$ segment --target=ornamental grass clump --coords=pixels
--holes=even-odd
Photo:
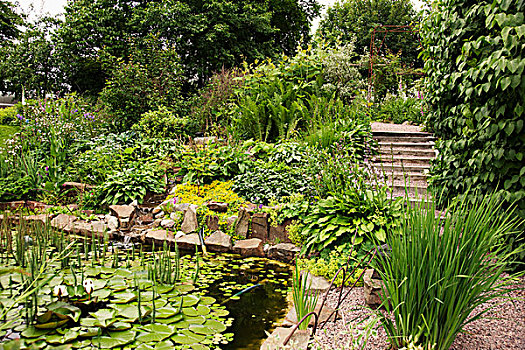
[[[294,303],[294,307],[296,312],[297,318],[297,322],[299,322],[309,313],[314,311],[317,304],[318,298],[318,294],[311,295],[310,291],[311,283],[312,282],[308,283],[308,275],[305,271],[302,275],[299,269],[298,262],[296,262],[295,272],[293,277],[292,284],[293,290],[292,294]],[[312,316],[308,316],[299,326],[299,330],[307,330],[310,320]]]
[[[464,199],[457,200],[449,205],[445,218],[436,217],[434,204],[421,204],[414,209],[408,208],[403,222],[401,235],[389,235],[387,241],[391,249],[390,257],[380,256],[375,263],[384,282],[383,295],[388,295],[383,302],[386,312],[379,313],[384,328],[393,347],[398,349],[413,341],[427,349],[442,350],[449,349],[458,333],[469,323],[482,317],[490,308],[475,308],[496,298],[506,297],[513,288],[513,275],[501,276],[509,268],[510,258],[515,252],[510,252],[504,240],[517,232],[524,221],[517,218],[513,209],[504,209],[496,194],[482,196],[475,204]]]

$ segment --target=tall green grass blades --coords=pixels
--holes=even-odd
[[[295,273],[293,277],[292,284],[294,306],[296,313],[298,322],[306,315],[311,312],[314,311],[317,304],[318,298],[318,294],[310,295],[310,286],[307,279],[307,273],[301,274],[298,266],[298,262],[296,262]],[[302,330],[306,330],[312,316],[309,316],[304,322],[300,324],[299,329]]]
[[[523,222],[514,215],[514,210],[505,210],[495,194],[490,194],[473,203],[463,199],[457,200],[449,205],[445,218],[436,217],[435,204],[427,202],[422,202],[412,210],[407,204],[406,215],[402,223],[402,235],[388,235],[387,242],[391,249],[391,258],[379,256],[375,264],[384,282],[384,291],[385,299],[383,303],[387,313],[378,313],[391,343],[396,348],[407,345],[411,338],[426,348],[434,346],[435,350],[449,349],[457,335],[469,323],[483,316],[487,310],[482,311],[474,310],[480,305],[497,298],[504,297],[512,287],[511,277],[502,277],[502,273],[508,269],[510,253],[504,243],[506,238],[515,233]]]

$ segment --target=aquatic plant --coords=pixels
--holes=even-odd
[[[305,316],[309,313],[315,310],[317,304],[318,298],[318,294],[311,295],[311,291],[310,288],[312,282],[308,283],[308,274],[306,273],[301,274],[299,268],[299,264],[300,263],[296,262],[295,271],[292,282],[293,291],[292,292],[293,299],[298,323]],[[308,316],[299,326],[299,329],[306,330],[312,316]]]

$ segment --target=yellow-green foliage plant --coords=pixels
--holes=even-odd
[[[515,209],[505,209],[495,193],[486,195],[478,195],[473,203],[465,199],[459,199],[450,203],[444,218],[436,217],[435,204],[422,203],[412,210],[408,205],[402,224],[402,235],[388,235],[387,242],[391,250],[390,256],[379,256],[374,265],[384,282],[384,294],[389,296],[382,301],[387,313],[378,313],[391,344],[397,349],[414,342],[426,349],[447,350],[467,324],[480,318],[492,307],[484,303],[506,296],[514,286],[513,275],[502,276],[509,269],[512,253],[504,240],[517,233],[523,223],[515,213]]]

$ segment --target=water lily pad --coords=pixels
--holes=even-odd
[[[137,332],[131,331],[124,331],[120,332],[110,332],[109,335],[111,336],[105,336],[98,338],[92,338],[92,344],[94,347],[98,347],[106,349],[116,348],[117,347],[121,347],[132,342],[135,338]]]
[[[206,320],[207,319],[203,316],[197,316],[195,317],[185,317],[185,321],[186,321],[190,324],[203,324]]]
[[[139,319],[139,315],[138,306],[133,305],[126,308],[122,310],[119,314],[119,316],[124,318],[128,320],[133,323],[134,322],[135,322]],[[141,317],[145,317],[147,316],[151,313],[151,309],[141,306]]]
[[[180,292],[185,293],[193,291],[196,288],[193,285],[189,284],[181,284],[176,286],[175,285],[175,289]]]
[[[94,327],[90,326],[91,327],[81,329],[79,333],[79,336],[82,337],[91,337],[99,335],[99,332],[102,330],[98,327]],[[95,319],[86,319],[89,320],[93,320],[93,326],[96,321]]]
[[[178,322],[184,320],[184,316],[182,314],[178,314],[168,318],[156,318],[156,322],[164,324],[173,324]],[[185,327],[181,327],[179,328],[183,328]],[[189,325],[189,323],[186,324]]]
[[[171,350],[175,347],[174,346],[173,342],[166,340],[161,342],[156,343],[154,349],[157,350]]]
[[[168,325],[162,324],[151,324],[140,328],[141,332],[137,338],[137,340],[147,343],[154,342],[158,342],[163,340],[173,335],[175,332],[174,328]]]
[[[204,325],[190,325],[189,330],[197,334],[208,335],[212,335],[218,333],[213,329]]]
[[[192,317],[199,316],[199,314],[195,308],[193,307],[185,307],[181,309],[184,315]]]
[[[93,297],[97,297],[100,299],[107,299],[112,293],[113,292],[109,289],[98,289],[100,290],[96,290],[90,295]]]
[[[21,333],[22,336],[26,338],[37,338],[41,336],[45,335],[51,332],[51,329],[38,329],[34,327],[30,326]]]
[[[95,324],[95,326],[106,328],[110,326],[116,322],[115,316],[116,314],[115,310],[111,309],[101,309],[96,312],[92,313],[89,314],[98,321]]]
[[[197,334],[194,333],[188,330],[184,330],[182,331],[176,335],[171,337],[171,340],[179,344],[193,344],[198,343],[205,339],[205,336]]]
[[[204,323],[204,326],[208,327],[215,330],[218,333],[224,332],[227,328],[222,322],[216,320],[210,319]]]
[[[199,304],[204,305],[211,305],[215,303],[216,301],[216,299],[212,297],[204,296],[206,297],[202,297]]]
[[[156,309],[156,313],[155,317],[160,319],[164,319],[169,318],[177,314],[178,313],[178,309],[175,309],[177,308],[166,306],[168,307],[163,307]]]
[[[112,302],[122,304],[127,304],[137,299],[137,295],[135,293],[129,292],[120,292],[118,293],[114,293],[115,300]]]
[[[117,331],[121,331],[131,329],[132,327],[133,326],[129,323],[125,322],[116,322],[112,325],[111,326],[111,330]]]
[[[66,319],[64,320],[57,321],[53,322],[50,322],[42,324],[37,324],[36,323],[35,328],[42,329],[55,329],[65,324],[70,320]]]
[[[79,332],[72,330],[67,330],[64,335],[50,335],[45,338],[46,342],[53,345],[62,344],[68,343],[74,340],[79,336]]]

